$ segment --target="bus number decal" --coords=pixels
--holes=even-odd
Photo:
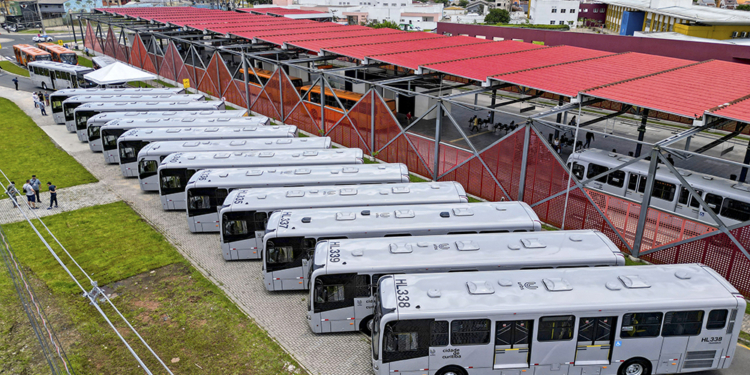
[[[406,308],[410,307],[409,298],[408,294],[409,294],[408,290],[406,289],[407,285],[407,281],[404,279],[396,279],[395,288],[396,286],[397,299],[398,303],[398,307],[402,308]]]
[[[198,180],[203,181],[207,180],[208,177],[211,172],[211,170],[204,170],[200,175],[198,179]]]
[[[339,249],[331,249],[329,252],[329,261],[332,262],[338,262],[341,260],[340,257],[341,256],[340,251]]]
[[[289,223],[290,222],[291,212],[284,212],[281,216],[280,222],[279,223],[279,227],[285,228],[288,229]]]
[[[720,344],[722,341],[722,337],[705,337],[701,338],[701,340],[702,343],[716,344]]]
[[[245,195],[245,191],[238,193],[233,203],[236,204],[240,204],[244,201]],[[201,176],[201,179],[203,179],[203,176]]]

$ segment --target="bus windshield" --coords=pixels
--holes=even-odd
[[[103,150],[113,150],[117,148],[117,139],[127,130],[121,129],[106,129],[100,130],[102,139],[102,146]]]
[[[52,98],[51,104],[52,112],[54,113],[58,113],[62,112],[63,108],[62,102],[68,97],[58,96],[56,96]]]
[[[66,103],[62,106],[64,107],[65,115],[65,120],[68,121],[73,121],[74,119],[74,113],[75,115],[74,109],[84,103]]]
[[[140,159],[138,162],[139,179],[140,177],[142,179],[151,176],[156,175],[158,168],[158,162],[155,160]],[[91,137],[88,138],[91,140]]]
[[[92,88],[98,86],[92,82],[85,79],[84,80],[83,74],[81,74],[76,76],[77,78],[77,83],[78,87],[83,88]]]
[[[195,170],[177,169],[165,169],[160,172],[160,191],[161,195],[165,195],[183,192],[185,191],[185,186],[192,175],[196,172]],[[122,143],[135,143],[139,141],[133,142],[120,142],[120,148],[122,152],[124,144]],[[121,151],[121,163],[125,163],[127,162],[122,160],[123,156]],[[135,160],[134,156],[131,162]],[[137,151],[135,151],[135,155],[137,155]],[[129,149],[129,146],[125,147]]]
[[[223,227],[223,242],[226,243],[256,238],[256,231],[264,232],[268,219],[268,212],[244,211],[239,212],[228,212],[224,214],[222,219]],[[188,215],[192,217],[191,208],[191,202],[188,203]]]
[[[101,127],[99,126],[89,126],[87,129],[88,138],[89,142],[100,138],[100,131]]]
[[[205,189],[192,189],[187,192],[188,206],[188,216],[202,215],[217,212],[217,207],[222,205],[228,193],[227,189],[203,188]]]
[[[120,143],[119,147],[120,155],[120,162],[123,163],[127,163],[136,162],[138,153],[148,142],[138,141],[126,141]],[[183,184],[187,182],[186,179]]]
[[[296,267],[301,267],[303,258],[310,252],[314,251],[316,243],[315,239],[299,237],[285,237],[283,238],[273,238],[266,243],[266,263],[265,265],[267,272],[271,272]]]
[[[86,130],[87,122],[90,117],[94,115],[92,111],[78,111],[75,116],[75,122],[77,131],[78,130]]]
[[[44,55],[38,55],[34,57],[33,61],[51,61],[52,59],[51,55],[47,54],[42,54]]]
[[[72,53],[64,53],[60,54],[60,58],[62,63],[73,65],[77,65],[78,63],[78,59],[76,54],[71,52]]]

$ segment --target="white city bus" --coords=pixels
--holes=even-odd
[[[188,200],[197,205],[203,205],[204,195],[188,196],[183,182],[188,181],[192,175],[201,170],[207,169],[234,168],[251,168],[328,165],[356,165],[364,163],[363,150],[356,148],[346,149],[290,150],[236,152],[188,152],[169,155],[158,167],[159,191],[165,210],[186,210]]]
[[[75,88],[88,88],[95,87],[95,84],[84,79],[84,75],[93,71],[94,69],[77,65],[71,65],[58,62],[48,61],[35,61],[28,63],[28,69],[31,81],[36,86],[46,90],[49,89],[55,90]]]
[[[184,92],[184,89],[174,88],[92,88],[90,89],[68,89],[60,90],[50,93],[50,101],[53,118],[57,124],[65,124],[65,118],[62,103],[67,99],[74,96],[97,95],[151,95],[174,94],[180,94]]]
[[[381,375],[402,374],[473,375],[477,374],[642,375],[683,373],[728,368],[733,360],[746,304],[742,295],[728,282],[707,266],[696,264],[654,266],[471,272],[392,275],[380,277],[372,333],[372,361],[374,373]]]
[[[190,197],[199,195],[209,202],[215,213],[219,205],[226,201],[225,197],[232,191],[236,189],[276,188],[288,187],[301,188],[306,187],[342,185],[364,185],[399,183],[409,183],[409,171],[405,165],[398,163],[392,164],[374,164],[327,166],[253,168],[204,170],[193,175],[187,182],[185,195]],[[237,223],[234,230],[227,232],[231,235],[245,235],[244,231],[260,226],[256,223],[248,229],[243,223]],[[242,252],[232,253],[239,259],[261,259],[257,249],[248,249],[253,255],[243,254]],[[209,222],[209,226],[216,223]],[[345,186],[346,189],[354,186]],[[227,238],[230,242],[234,240]]]
[[[481,234],[470,234],[450,236],[425,236],[417,238],[398,238],[335,240],[321,241],[316,246],[314,256],[309,261],[301,260],[307,271],[303,276],[278,271],[270,264],[265,264],[264,277],[267,289],[274,290],[307,289],[311,287],[308,305],[308,321],[314,333],[325,333],[361,330],[369,335],[371,318],[374,310],[374,298],[379,277],[391,274],[514,270],[524,269],[615,266],[625,266],[625,257],[613,242],[600,232],[592,230],[575,231],[556,231],[525,233]]]
[[[66,130],[77,133],[80,141],[86,141],[86,126],[88,118],[82,119],[76,119],[75,114],[75,109],[83,104],[90,103],[106,103],[125,102],[130,103],[141,102],[145,103],[150,102],[190,102],[203,101],[205,97],[201,94],[166,94],[162,95],[85,95],[69,97],[62,104],[63,111],[65,118]]]
[[[205,111],[224,110],[226,104],[222,101],[180,101],[178,102],[121,102],[99,103],[87,103],[83,104],[74,110],[75,125],[73,131],[78,127],[86,129],[89,119],[103,113],[126,112],[132,112],[137,113],[153,111],[158,112],[177,112],[186,111],[190,112],[201,111]],[[102,150],[106,150],[104,144]]]
[[[285,210],[275,212],[269,216],[266,231],[262,242],[258,249],[262,257],[265,269],[273,271],[301,266],[301,261],[311,256],[318,241],[329,239],[373,238],[386,237],[404,237],[450,234],[500,233],[505,232],[528,232],[541,230],[541,223],[535,212],[524,202],[511,201],[507,202],[433,204],[427,205],[409,205],[342,207]],[[296,272],[305,274],[300,270]]]
[[[108,128],[104,127],[101,132],[105,159],[108,163],[119,163],[124,177],[136,177],[138,173],[137,156],[140,150],[151,142],[160,141],[195,141],[225,139],[270,138],[293,138],[297,136],[298,130],[296,126],[286,125],[275,125],[273,126],[247,126],[207,127],[157,128],[142,128],[130,129],[118,137],[115,142],[116,146],[115,150],[110,150],[110,136]],[[112,131],[119,132],[116,128]]]
[[[264,116],[244,117],[236,117],[232,118],[228,117],[186,117],[157,118],[132,118],[111,120],[103,125],[99,125],[99,121],[94,121],[88,120],[86,126],[86,132],[90,149],[94,152],[103,151],[101,139],[101,127],[107,126],[109,136],[117,134],[117,137],[129,129],[138,128],[157,128],[180,127],[241,126],[251,126],[266,125],[270,124],[270,119]]]
[[[303,150],[330,149],[332,145],[331,137],[310,137],[306,138],[266,138],[258,139],[254,138],[238,139],[187,141],[163,141],[149,143],[138,152],[137,160],[139,184],[143,191],[159,191],[157,173],[159,164],[170,154],[186,152],[202,152],[213,151],[234,152],[268,150]],[[211,213],[217,215],[215,206]]]
[[[683,169],[677,168],[681,175],[696,191],[726,225],[733,225],[750,220],[750,184],[742,183],[728,179]],[[652,193],[651,206],[685,217],[715,225],[714,220],[673,174],[661,164],[656,171],[656,179]],[[649,168],[649,161],[642,160],[585,185],[589,188],[632,200],[638,203],[642,202]],[[568,166],[576,177],[581,180],[592,177],[631,160],[632,157],[596,149],[587,149],[572,154],[568,160]]]
[[[267,219],[273,212],[283,210],[339,207],[453,203],[467,203],[468,199],[465,190],[458,182],[435,182],[433,183],[403,183],[384,185],[334,186],[309,186],[293,188],[243,189],[232,191],[226,198],[218,216],[215,207],[197,208],[190,200],[188,206],[188,222],[194,232],[207,227],[212,230],[221,230],[221,241],[222,253],[225,260],[258,259],[251,256],[262,244]],[[290,266],[299,268],[290,272],[302,275],[306,272],[297,266]],[[201,194],[193,189],[190,194]],[[218,220],[215,225],[214,219]]]

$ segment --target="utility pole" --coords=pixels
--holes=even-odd
[[[35,2],[36,6],[38,15],[40,20],[40,24],[42,29],[42,35],[46,35],[46,29],[44,25],[41,11],[41,7],[39,3],[39,0],[38,0]]]

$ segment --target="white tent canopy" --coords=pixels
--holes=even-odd
[[[156,74],[149,73],[129,66],[120,62],[116,62],[102,68],[86,74],[85,73],[84,78],[99,85],[105,85],[135,81],[152,80],[157,78]]]

